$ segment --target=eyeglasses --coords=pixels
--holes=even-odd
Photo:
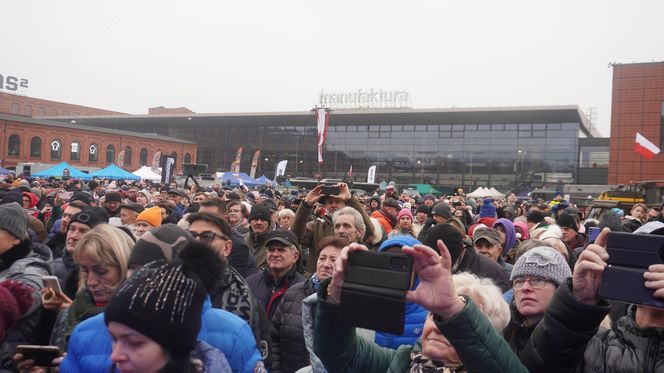
[[[209,231],[200,233],[192,232],[190,230],[189,234],[190,233],[194,239],[197,239],[202,242],[208,244],[213,242],[215,238],[218,238],[229,241],[230,239],[223,235],[219,234],[218,233]]]
[[[512,285],[514,290],[522,289],[526,282],[530,283],[531,288],[535,289],[539,289],[543,288],[548,281],[544,278],[540,277],[532,277],[528,278],[524,277],[520,277],[513,280]]]

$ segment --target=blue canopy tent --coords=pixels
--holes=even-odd
[[[245,173],[224,172],[220,178],[221,183],[227,185],[238,186],[241,182],[248,187],[252,187],[262,185]]]
[[[258,182],[259,184],[260,185],[265,185],[269,182],[273,182],[270,179],[263,175],[256,179],[257,184]]]
[[[124,170],[113,163],[104,168],[94,172],[89,175],[94,178],[117,180],[140,180],[140,177]]]
[[[9,170],[2,167],[0,167],[0,175],[6,175],[16,173],[13,171]]]
[[[59,164],[51,168],[44,170],[40,172],[34,173],[30,176],[35,177],[47,178],[52,177],[58,177],[63,178],[65,170],[68,170],[69,176],[70,178],[74,178],[88,180],[93,179],[90,175],[83,172],[75,168],[64,161]]]

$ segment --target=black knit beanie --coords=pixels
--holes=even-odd
[[[120,323],[133,329],[153,340],[175,356],[187,357],[197,344],[197,338],[201,325],[201,316],[203,303],[207,295],[204,286],[195,279],[187,277],[182,271],[182,265],[176,262],[156,261],[144,266],[138,270],[126,281],[122,285],[108,303],[104,312],[105,321],[107,325],[112,321]]]
[[[192,236],[186,231],[174,224],[165,224],[145,232],[137,241],[132,250],[128,260],[129,269],[133,266],[141,266],[156,260],[171,260],[177,256],[178,251],[194,240]]]
[[[460,233],[455,227],[448,223],[443,224],[438,224],[429,229],[423,242],[423,244],[432,248],[439,253],[437,242],[439,239],[443,241],[450,253],[453,265],[456,262],[460,255],[463,248],[463,238]]]

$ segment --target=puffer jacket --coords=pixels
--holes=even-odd
[[[307,297],[302,302],[302,321],[305,344],[310,362],[310,368],[313,373],[327,373],[323,363],[314,351],[314,322],[316,315],[316,311],[318,303],[318,295],[315,293]]]
[[[631,306],[627,315],[619,320],[617,330],[599,329],[599,325],[610,310],[608,302],[602,299],[597,305],[588,305],[578,300],[573,294],[571,280],[560,285],[538,326],[534,330],[530,341],[522,353],[522,361],[532,372],[616,372],[664,372],[664,329],[656,328],[640,328],[635,321],[636,306]]]
[[[258,301],[251,291],[245,279],[233,268],[229,266],[227,271],[220,285],[215,290],[211,292],[211,300],[213,308],[219,308],[232,313],[238,316],[249,324],[262,357],[267,362],[271,362],[270,335],[270,326],[263,307]]]
[[[423,330],[423,326],[429,312],[424,308],[417,304],[412,302],[406,302],[404,320],[404,332],[400,335],[396,335],[383,332],[376,332],[375,337],[375,343],[383,347],[395,349],[403,345],[414,345],[421,336]]]
[[[273,373],[286,372],[293,372],[301,368],[310,364],[304,338],[302,314],[303,309],[302,302],[305,298],[315,292],[312,281],[313,280],[309,279],[304,282],[298,283],[289,288],[284,295],[272,318],[270,331],[272,344],[273,356],[272,364],[269,371]]]
[[[47,246],[26,239],[0,256],[0,280],[12,280],[17,281],[32,288],[32,305],[21,317],[17,324],[6,331],[6,338],[0,345],[0,362],[1,368],[8,368],[12,366],[12,357],[15,350],[15,346],[19,344],[32,343],[32,338],[38,326],[41,312],[41,295],[40,291],[43,286],[42,276],[52,275],[52,258],[50,250]]]
[[[203,306],[201,329],[197,338],[208,343],[222,352],[228,360],[233,372],[264,372],[264,366],[254,340],[251,336],[248,325],[238,317],[226,311],[211,308],[210,302],[208,297]],[[70,337],[67,354],[61,365],[61,372],[107,373],[112,364],[110,357],[112,350],[112,339],[107,329],[103,313],[79,323]]]
[[[203,366],[203,373],[224,373],[233,371],[224,353],[210,345],[204,342],[198,342],[196,348],[192,353],[192,357],[201,361]]]
[[[307,259],[305,274],[309,276],[316,272],[316,265],[320,251],[318,244],[323,237],[334,236],[334,229],[330,215],[326,216],[309,221],[313,209],[304,203],[300,203],[291,228],[298,238],[299,245],[309,248],[309,255]],[[352,197],[346,205],[352,207],[362,215],[366,228],[365,236],[362,241],[366,241],[374,235],[374,227],[364,208],[360,204],[356,197]]]
[[[284,295],[289,288],[297,283],[304,282],[305,278],[296,270],[296,266],[293,266],[288,273],[278,280],[273,280],[268,271],[264,270],[248,277],[247,282],[251,291],[265,309],[268,320],[271,320],[274,313]]]
[[[419,344],[402,346],[397,350],[382,348],[355,335],[354,329],[345,323],[339,307],[324,300],[329,282],[322,282],[318,292],[319,301],[317,307],[314,336],[315,351],[330,372],[377,372],[400,373],[408,372],[411,361],[411,354],[420,350]],[[508,345],[477,307],[472,300],[467,298],[466,306],[457,314],[445,321],[434,318],[435,324],[454,347],[468,372],[502,372],[519,373],[528,371],[511,351]]]

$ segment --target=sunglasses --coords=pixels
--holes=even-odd
[[[193,238],[198,240],[204,243],[209,244],[213,242],[215,238],[219,238],[227,241],[231,239],[223,235],[219,234],[218,233],[209,231],[200,233],[192,232],[188,232],[191,234]]]

